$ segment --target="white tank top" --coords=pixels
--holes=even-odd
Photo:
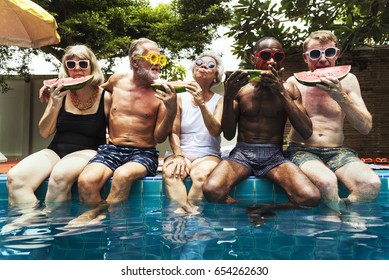
[[[181,94],[182,101],[181,124],[180,146],[183,154],[192,161],[195,159],[208,155],[215,155],[220,156],[220,150],[221,138],[220,136],[216,137],[211,136],[207,128],[206,127],[199,107],[194,105],[191,100],[191,93],[185,92]],[[215,93],[211,99],[206,104],[206,106],[211,113],[214,114],[217,103],[222,96]]]

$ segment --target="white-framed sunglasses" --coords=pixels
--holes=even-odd
[[[77,65],[82,69],[87,69],[89,66],[89,60],[81,60],[77,61],[73,60],[66,60],[65,62],[65,66],[70,70],[75,69]]]
[[[306,52],[305,52],[309,57],[309,58],[313,60],[317,60],[324,54],[325,57],[327,58],[331,58],[335,57],[339,49],[335,47],[330,47],[323,50],[317,49],[313,49]]]

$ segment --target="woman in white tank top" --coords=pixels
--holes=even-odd
[[[172,151],[165,156],[165,160],[162,171],[164,181],[167,195],[176,206],[175,213],[190,213],[194,214],[198,213],[198,207],[195,203],[203,198],[202,185],[208,176],[220,161],[221,125],[221,121],[223,105],[223,97],[219,94],[212,91],[214,87],[221,83],[222,76],[224,71],[221,58],[216,52],[210,51],[206,51],[199,55],[192,65],[192,75],[195,81],[189,82],[186,88],[187,91],[178,95],[178,109],[172,132],[169,138]],[[189,175],[193,184],[187,189],[183,180]]]

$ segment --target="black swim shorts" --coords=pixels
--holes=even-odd
[[[271,144],[255,144],[240,142],[238,142],[236,146],[230,153],[227,159],[233,161],[237,162],[245,166],[251,170],[252,174],[259,178],[261,177],[265,177],[268,172],[275,167],[283,163],[290,162],[283,154],[281,145]]]

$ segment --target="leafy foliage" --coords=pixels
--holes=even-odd
[[[7,88],[4,82],[10,73],[17,73],[27,77],[31,71],[28,63],[24,65],[7,63],[4,59],[19,56],[24,60],[28,61],[33,53],[41,52],[52,55],[58,59],[62,57],[64,50],[67,46],[79,43],[88,45],[95,53],[98,58],[107,60],[108,64],[104,70],[107,75],[111,73],[114,65],[114,58],[126,56],[130,42],[137,38],[146,37],[157,42],[161,48],[169,57],[170,62],[162,76],[174,79],[182,79],[185,75],[185,69],[176,66],[173,60],[179,58],[190,58],[199,53],[216,38],[216,30],[218,26],[225,25],[229,19],[231,11],[224,4],[228,0],[172,0],[171,4],[161,4],[155,7],[151,7],[149,0],[90,0],[86,1],[72,0],[35,0],[35,2],[51,13],[56,19],[58,26],[58,32],[61,37],[61,41],[58,45],[42,47],[38,50],[22,49],[18,53],[18,48],[10,47],[0,47],[0,57],[5,63],[0,64],[0,91],[4,92]]]
[[[301,47],[303,40],[313,31],[321,29],[331,30],[338,36],[342,51],[347,51],[356,47],[367,45],[371,46],[389,43],[389,0],[349,0],[345,1],[331,0],[283,0],[279,1],[265,0],[238,0],[233,9],[233,17],[230,22],[231,28],[227,35],[234,38],[233,53],[243,60],[247,62],[247,53],[260,37],[271,36],[278,38],[288,52],[292,52]]]

